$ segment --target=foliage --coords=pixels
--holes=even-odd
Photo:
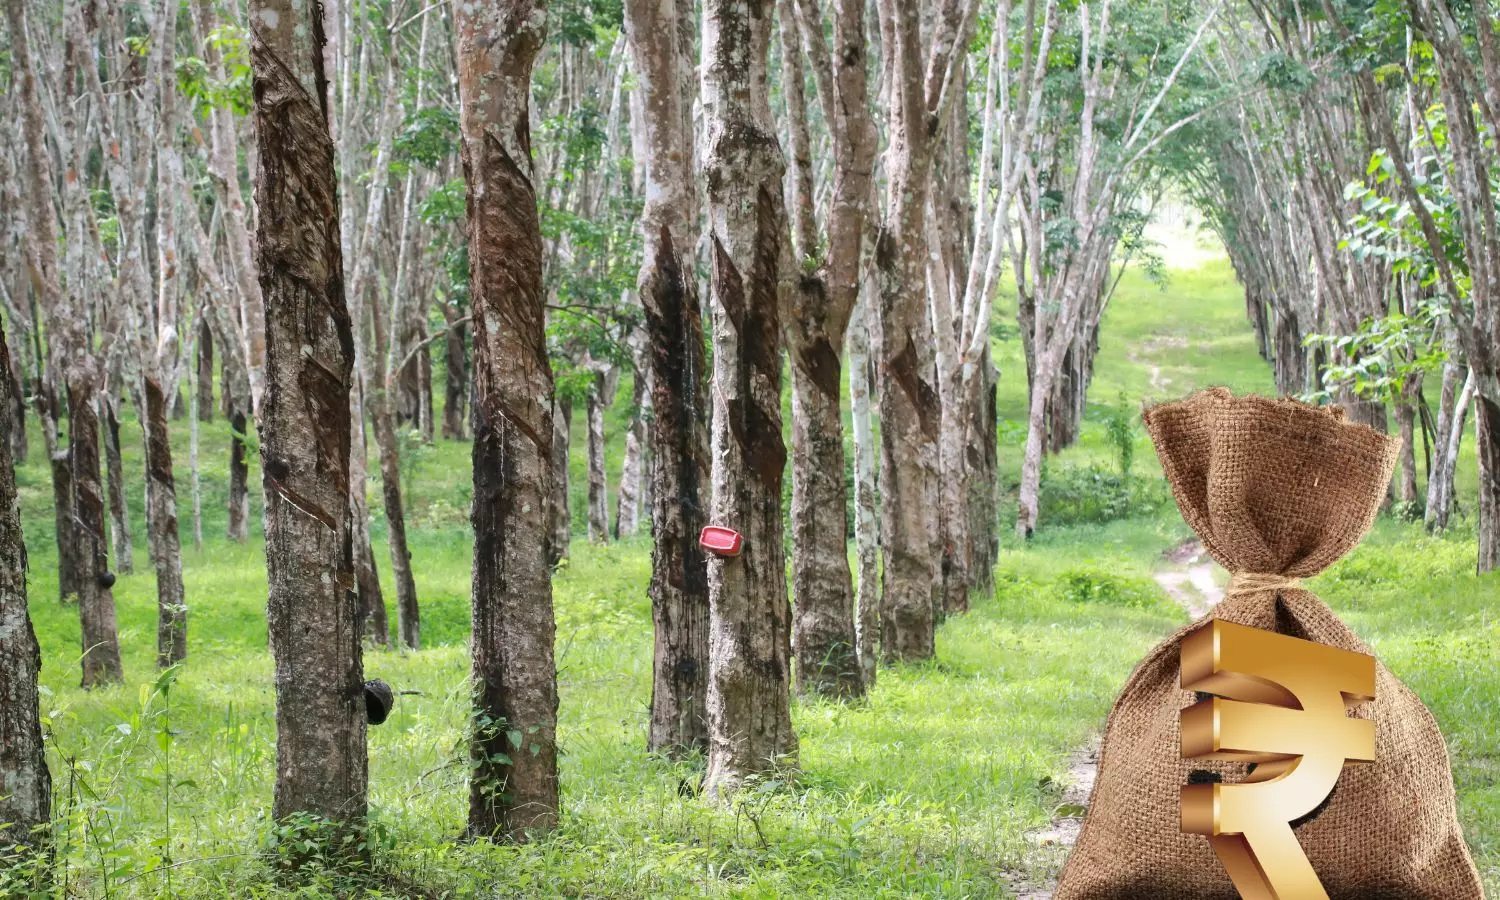
[[[1364,399],[1392,403],[1403,402],[1402,392],[1411,379],[1441,364],[1448,357],[1441,341],[1448,312],[1446,304],[1435,299],[1420,304],[1413,315],[1398,313],[1366,320],[1353,335],[1311,334],[1304,340],[1307,347],[1326,349],[1330,361],[1322,371],[1322,388],[1303,398],[1311,402],[1331,402],[1345,389]]]
[[[1105,421],[1106,433],[1115,453],[1121,476],[1127,478],[1131,475],[1138,429],[1137,428],[1138,414],[1131,408],[1123,391],[1119,394],[1118,403],[1107,411]]]
[[[1095,567],[1069,569],[1059,577],[1062,595],[1076,603],[1085,603],[1148,609],[1159,606],[1164,602],[1160,590],[1150,578],[1130,576]]]
[[[229,110],[236,115],[246,115],[253,106],[251,87],[252,78],[249,60],[246,32],[238,26],[225,25],[213,30],[207,37],[207,44],[219,53],[225,75],[220,78],[211,73],[203,58],[182,55],[176,58],[176,72],[179,90],[187,97],[194,100],[200,111],[216,108]]]
[[[1161,481],[1121,473],[1097,464],[1051,467],[1044,474],[1041,485],[1040,506],[1042,520],[1052,526],[1063,527],[1084,524],[1101,524],[1136,516],[1151,514],[1162,508],[1167,497]]]

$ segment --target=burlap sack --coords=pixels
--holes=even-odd
[[[1353,549],[1371,525],[1386,489],[1400,443],[1365,427],[1344,423],[1339,412],[1257,397],[1236,398],[1217,388],[1146,411],[1146,423],[1183,515],[1217,561],[1230,572],[1310,578]],[[1108,719],[1098,778],[1081,835],[1063,870],[1056,900],[1237,900],[1237,893],[1205,837],[1180,831],[1180,787],[1191,780],[1241,781],[1246,765],[1180,758],[1179,713],[1198,698],[1179,687],[1179,642],[1196,626],[1188,626],[1155,648],[1133,672]],[[1446,748],[1435,722],[1418,698],[1383,666],[1377,666],[1377,698],[1351,713],[1376,722],[1377,762],[1346,767],[1329,801],[1294,829],[1332,900],[1473,900],[1483,895],[1461,835]],[[1266,579],[1237,578],[1213,617],[1367,654],[1370,650],[1315,595],[1299,587],[1264,587]]]

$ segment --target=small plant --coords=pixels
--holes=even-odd
[[[1159,480],[1119,473],[1103,465],[1092,464],[1085,466],[1066,466],[1044,470],[1040,494],[1041,520],[1049,525],[1103,524],[1122,519],[1154,513],[1166,502],[1165,483]]]
[[[1075,569],[1064,573],[1059,579],[1062,595],[1073,602],[1137,608],[1148,608],[1160,602],[1160,596],[1154,585],[1142,578],[1133,578],[1098,569]]]
[[[1132,469],[1137,429],[1138,414],[1132,410],[1123,391],[1119,395],[1119,404],[1109,410],[1106,420],[1106,432],[1110,443],[1114,449],[1121,476],[1129,477]]]

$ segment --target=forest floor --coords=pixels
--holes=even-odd
[[[691,795],[700,766],[652,758],[643,751],[650,673],[649,547],[643,538],[598,547],[578,538],[556,580],[564,822],[556,836],[521,848],[463,843],[469,562],[467,443],[405,444],[413,555],[422,605],[424,650],[366,650],[365,669],[403,691],[389,722],[370,731],[374,874],[318,870],[279,879],[266,861],[295,834],[268,823],[274,764],[274,703],[264,617],[265,569],[258,538],[239,546],[222,539],[227,429],[220,419],[204,427],[202,452],[206,543],[194,550],[189,529],[186,423],[177,423],[185,577],[190,605],[189,659],[166,692],[154,671],[155,599],[142,526],[139,429],[125,426],[136,571],[116,586],[127,683],[90,693],[78,690],[79,627],[76,609],[57,604],[49,480],[38,433],[20,477],[31,568],[31,601],[44,655],[42,712],[48,721],[63,873],[70,896],[821,897],[1012,897],[1018,881],[1046,885],[1063,854],[1040,852],[1055,821],[1079,813],[1078,765],[1136,660],[1189,617],[1155,578],[1175,565],[1162,555],[1191,536],[1164,492],[1150,444],[1139,434],[1134,463],[1141,487],[1122,519],[1047,523],[1027,547],[1005,536],[993,594],[941,626],[935,661],[884,670],[866,702],[796,701],[793,718],[801,741],[800,768],[748,789],[730,809],[714,809]],[[1500,888],[1500,653],[1499,580],[1474,577],[1475,538],[1469,523],[1438,539],[1387,517],[1362,547],[1311,585],[1429,705],[1449,742],[1465,833],[1492,893]],[[1128,274],[1106,317],[1081,445],[1048,462],[1048,478],[1061,485],[1085,466],[1114,466],[1103,420],[1114,408],[1164,400],[1213,383],[1268,393],[1271,379],[1244,321],[1243,297],[1222,259],[1173,272],[1165,287]],[[1025,370],[1010,310],[1001,305],[994,335],[1001,382],[1002,488],[1014,497]],[[615,478],[630,394],[627,384],[608,420],[610,476]],[[583,510],[582,421],[574,437],[574,511]],[[378,484],[370,485],[377,551],[386,574]]]

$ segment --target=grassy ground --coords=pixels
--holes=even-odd
[[[1161,550],[1188,536],[1174,509],[1165,507],[1110,524],[1045,529],[1026,549],[1005,541],[995,595],[941,628],[937,661],[884,671],[868,702],[848,706],[812,701],[795,704],[802,768],[749,791],[731,810],[712,810],[690,795],[697,768],[646,757],[643,746],[650,685],[649,548],[641,540],[601,547],[575,540],[571,564],[556,579],[564,826],[552,839],[519,849],[463,844],[468,563],[468,445],[443,442],[410,455],[412,541],[427,648],[415,654],[368,650],[365,671],[406,691],[389,722],[371,731],[371,793],[378,873],[354,882],[330,872],[277,881],[266,861],[291,835],[267,822],[274,763],[274,706],[264,624],[264,564],[257,540],[241,547],[223,541],[225,427],[214,422],[204,432],[205,546],[185,549],[191,656],[167,691],[153,670],[154,589],[141,531],[139,430],[125,428],[138,571],[116,587],[127,684],[89,693],[79,691],[77,610],[57,604],[49,481],[39,449],[20,472],[31,567],[32,610],[43,648],[45,697],[67,890],[75,896],[467,896],[1005,897],[1007,873],[1027,868],[1027,831],[1048,822],[1059,800],[1067,755],[1096,731],[1134,661],[1184,619],[1148,578]],[[1493,891],[1500,887],[1500,759],[1491,738],[1500,731],[1500,636],[1494,579],[1475,580],[1472,532],[1432,540],[1404,523],[1383,520],[1371,540],[1315,586],[1429,704],[1450,742],[1466,833]],[[1271,379],[1244,322],[1241,295],[1222,261],[1174,274],[1166,290],[1128,276],[1107,316],[1081,445],[1051,463],[1050,474],[1113,457],[1102,422],[1112,409],[1176,396],[1209,383],[1269,392]],[[1025,368],[1014,335],[1000,342],[1003,480],[1011,488],[1018,465]],[[582,410],[575,413],[574,514],[582,531]],[[611,413],[611,478],[616,477],[629,383]],[[188,522],[186,429],[177,445],[184,525]],[[1156,478],[1154,454],[1138,435],[1137,470]],[[378,553],[384,554],[377,487],[372,484]]]

